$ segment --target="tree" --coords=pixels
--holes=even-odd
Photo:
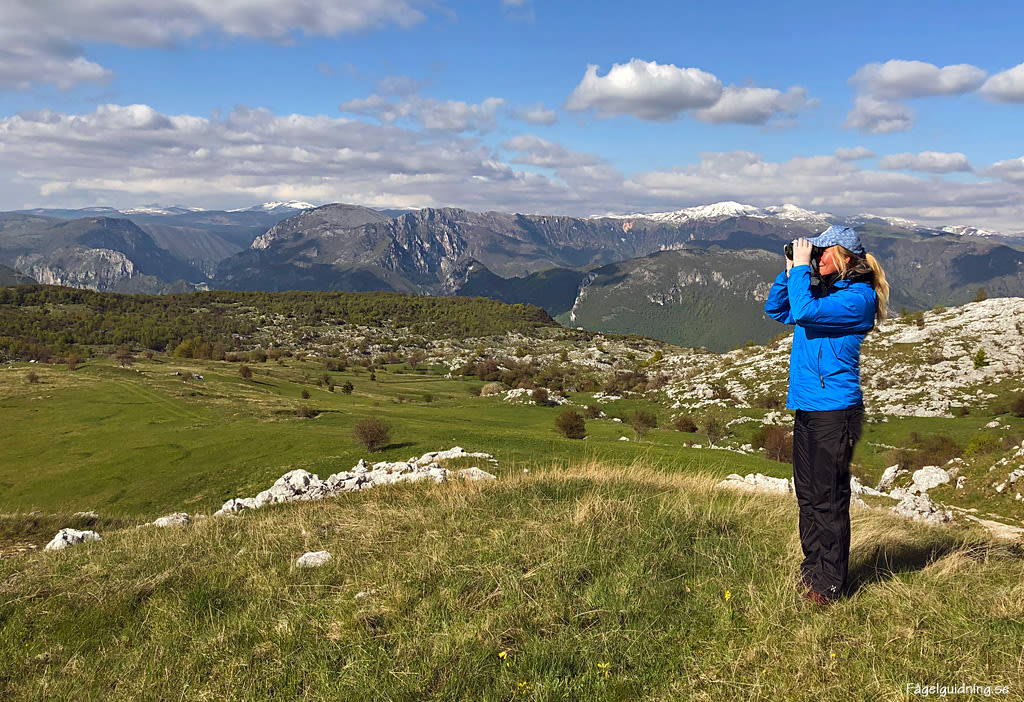
[[[115,359],[120,363],[121,367],[131,366],[134,362],[135,357],[131,349],[128,345],[122,345],[117,348],[115,355]]]
[[[571,409],[567,409],[557,416],[555,420],[555,427],[557,432],[569,439],[583,439],[586,435],[585,422],[583,416]]]
[[[709,445],[714,445],[715,442],[725,437],[728,432],[725,420],[719,414],[710,414],[704,417],[702,424],[702,428],[708,437]]]
[[[975,297],[973,301],[975,302],[979,302],[983,301],[987,299],[987,293],[984,287],[980,287],[977,292]]]
[[[247,380],[251,380],[253,377],[253,371],[251,367],[247,365],[243,364],[239,369],[240,374],[243,379]]]
[[[389,442],[391,429],[390,425],[386,422],[377,417],[369,417],[356,423],[353,429],[353,435],[356,441],[363,445],[369,452],[374,452]]]
[[[348,395],[352,394],[354,387],[351,381],[346,380],[346,382],[341,386],[341,390],[343,394]]]

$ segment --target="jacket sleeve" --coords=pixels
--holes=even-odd
[[[808,266],[795,266],[790,272],[787,286],[790,314],[794,323],[804,327],[824,331],[857,332],[870,330],[874,326],[875,302],[872,296],[865,296],[848,290],[843,290],[833,294],[817,298],[812,295],[810,281],[810,270]]]
[[[765,313],[770,317],[785,324],[795,324],[790,312],[790,301],[788,296],[787,279],[786,271],[782,271],[777,277],[773,283],[764,306]]]

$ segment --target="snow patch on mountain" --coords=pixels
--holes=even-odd
[[[816,212],[804,209],[792,204],[786,204],[761,208],[732,201],[725,201],[711,204],[692,207],[669,212],[651,213],[638,213],[626,215],[603,215],[607,218],[622,219],[644,219],[675,224],[683,224],[688,222],[720,218],[744,216],[762,218],[774,218],[827,225],[832,218],[830,214]]]
[[[300,201],[289,201],[287,202],[268,202],[247,208],[243,208],[228,210],[228,212],[255,212],[259,211],[266,212],[270,212],[278,210],[303,210],[316,208],[316,205]]]

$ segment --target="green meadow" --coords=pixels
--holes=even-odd
[[[789,467],[756,457],[683,446],[707,441],[705,436],[655,428],[638,442],[629,423],[633,411],[644,407],[668,421],[665,409],[644,400],[621,400],[601,405],[606,414],[624,417],[622,424],[608,419],[587,420],[587,439],[573,440],[560,436],[553,427],[561,408],[503,401],[503,395],[480,397],[478,379],[447,379],[437,371],[415,371],[401,363],[373,373],[364,369],[326,373],[322,364],[291,360],[251,364],[253,379],[242,379],[239,364],[157,356],[124,368],[109,360],[93,360],[71,371],[63,366],[17,364],[0,371],[0,447],[0,512],[72,512],[93,510],[104,516],[154,518],[170,511],[210,513],[231,497],[254,495],[289,470],[301,468],[324,476],[351,468],[357,461],[400,460],[455,446],[490,453],[498,460],[497,474],[596,460],[623,466],[639,459],[667,470],[703,470],[715,474],[758,471],[784,476]],[[353,424],[372,415],[391,423],[391,442],[372,455],[353,439]],[[593,402],[591,395],[579,393],[569,397],[580,404]],[[354,387],[350,395],[340,390],[347,381]],[[36,383],[27,382],[30,371],[39,377]],[[177,373],[203,376],[185,380]],[[312,409],[313,417],[297,416]]]

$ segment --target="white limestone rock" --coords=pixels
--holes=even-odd
[[[327,551],[320,551],[316,552],[309,552],[305,553],[296,560],[296,568],[309,568],[320,567],[326,564],[333,558],[331,553]]]
[[[896,506],[892,508],[893,512],[904,517],[933,524],[942,524],[952,521],[953,516],[951,512],[933,502],[928,493],[921,493],[920,495],[906,494]]]
[[[745,475],[731,474],[718,484],[718,487],[727,487],[762,492],[769,492],[783,494],[794,494],[792,479],[782,478],[775,478],[758,473]]]
[[[851,492],[853,496],[858,497],[862,495],[880,496],[884,496],[884,494],[878,490],[863,485],[856,476],[852,475],[851,474],[850,481]]]
[[[886,468],[875,489],[880,492],[884,493],[891,489],[896,478],[905,473],[908,472],[899,468],[901,467],[897,464]]]
[[[462,479],[467,480],[495,480],[496,476],[477,467],[475,466],[457,471],[457,476]]]
[[[910,488],[910,492],[915,492],[924,493],[933,488],[946,483],[950,481],[951,477],[947,471],[937,466],[926,466],[914,472],[912,476],[913,483]]]
[[[225,502],[220,510],[214,513],[214,516],[224,516],[238,513],[244,510],[249,510],[256,509],[262,505],[257,503],[256,498],[234,498]]]
[[[87,541],[98,540],[102,540],[102,538],[97,532],[89,530],[83,531],[70,528],[63,528],[55,536],[43,549],[47,551],[52,551],[63,550]]]
[[[158,527],[186,526],[192,523],[192,518],[186,513],[178,512],[157,519],[150,523],[152,525]]]

